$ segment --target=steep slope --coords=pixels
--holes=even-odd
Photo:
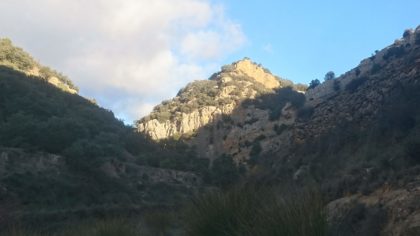
[[[213,75],[209,80],[197,81],[191,83],[181,90],[175,98],[155,107],[153,113],[138,121],[136,125],[138,130],[157,140],[171,138],[188,140],[191,145],[196,146],[201,156],[213,159],[223,154],[233,156],[238,161],[248,159],[252,147],[249,143],[253,143],[255,139],[264,135],[275,135],[275,128],[292,123],[295,118],[292,107],[301,107],[304,101],[302,92],[307,88],[302,85],[295,85],[290,81],[282,79],[271,74],[268,70],[246,58],[230,65],[223,66],[221,71]],[[288,103],[287,107],[278,109],[275,103]],[[272,130],[272,133],[268,134],[264,130]],[[279,118],[281,113],[288,114]],[[240,147],[244,142],[248,145]],[[290,104],[289,100],[293,100]]]
[[[319,186],[326,198],[331,219],[336,231],[332,235],[420,235],[420,205],[415,200],[420,190],[420,112],[417,108],[420,100],[420,26],[415,30],[406,30],[402,38],[363,61],[355,68],[334,80],[329,80],[303,94],[286,87],[268,82],[261,91],[239,96],[237,100],[223,94],[232,94],[231,91],[257,91],[252,87],[241,87],[237,85],[229,91],[225,81],[238,81],[234,75],[242,73],[234,64],[206,81],[200,81],[209,89],[193,89],[199,82],[193,83],[179,93],[175,99],[156,107],[150,116],[138,121],[137,128],[155,139],[172,137],[185,139],[191,146],[196,146],[201,156],[209,158],[219,166],[219,160],[233,159],[238,164],[245,164],[249,181],[259,183],[310,186]],[[264,84],[264,74],[251,73],[259,78],[250,80],[255,85]],[[231,100],[227,109],[216,102],[225,96]],[[180,111],[187,104],[195,104],[191,111]],[[193,103],[204,95],[207,102]]]
[[[331,221],[336,222],[339,228],[336,234],[345,235],[419,235],[420,205],[415,200],[420,188],[420,164],[419,160],[420,134],[420,112],[417,108],[420,100],[420,26],[414,31],[408,30],[400,40],[362,61],[359,66],[334,80],[325,82],[306,93],[307,105],[312,107],[312,115],[307,119],[297,119],[289,131],[292,142],[269,155],[262,155],[257,161],[270,172],[269,179],[285,182],[303,184],[316,184],[320,186],[328,200],[332,201],[329,205]]]
[[[178,204],[200,183],[200,177],[195,174],[204,166],[184,145],[169,142],[158,145],[144,136],[134,132],[132,127],[128,127],[114,117],[113,113],[74,93],[72,89],[68,90],[54,84],[42,77],[24,71],[33,66],[20,63],[28,55],[20,49],[12,47],[7,42],[7,53],[1,57],[7,59],[0,68],[0,225],[17,222],[40,224],[48,224],[48,218],[55,217],[65,220],[82,215],[103,214],[120,211],[124,214],[157,204],[163,206]],[[69,86],[73,84],[68,80],[60,82]]]
[[[0,38],[0,65],[6,66],[22,72],[29,76],[46,81],[51,84],[64,91],[74,94],[78,92],[78,88],[67,77],[60,73],[48,67],[44,66],[40,64],[26,52],[12,44],[11,40],[4,38]]]

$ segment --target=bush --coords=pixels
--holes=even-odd
[[[336,90],[336,92],[340,90],[341,86],[339,85],[341,84],[339,80],[335,80],[333,83],[333,88],[335,92]]]
[[[297,191],[279,191],[273,188],[248,185],[249,186],[237,186],[226,192],[214,191],[198,197],[193,200],[186,213],[186,230],[188,235],[212,236],[217,235],[242,236],[262,236],[273,235],[296,236],[326,235],[327,227],[326,216],[322,199],[319,193],[313,190]]]
[[[309,85],[307,89],[307,90],[312,89],[316,87],[321,84],[319,80],[317,79],[313,80],[312,80]]]
[[[274,131],[275,131],[277,135],[279,135],[288,128],[288,126],[284,124],[278,125],[279,124],[275,124],[274,127]]]
[[[231,72],[235,70],[234,66],[232,65],[225,65],[221,67],[221,71],[224,72]]]
[[[410,29],[406,29],[403,34],[403,38],[407,38],[412,34],[412,30]]]
[[[238,166],[234,163],[233,159],[229,156],[224,155],[214,160],[211,168],[209,173],[208,179],[210,180],[211,184],[213,184],[217,186],[225,188],[230,186],[236,182],[239,178],[240,174]]]
[[[351,93],[354,93],[357,89],[359,87],[367,81],[367,78],[365,77],[358,77],[360,78],[356,78],[351,81],[345,86],[345,90]]]
[[[324,81],[332,80],[335,79],[335,73],[332,71],[328,71],[330,72],[327,72],[324,78]]]
[[[416,35],[415,39],[415,43],[416,45],[420,45],[420,33],[417,32]]]
[[[373,64],[372,68],[371,69],[371,74],[375,74],[381,70],[382,68],[382,66],[378,64]]]
[[[383,57],[384,60],[387,60],[392,57],[398,58],[404,55],[405,54],[405,50],[403,46],[399,46],[397,47],[393,47],[387,50]]]
[[[258,141],[254,141],[254,143],[252,147],[250,152],[250,156],[255,156],[259,155],[262,151],[263,150],[260,142]]]
[[[281,115],[282,110],[285,105],[289,102],[293,107],[298,108],[302,107],[305,102],[305,95],[301,93],[294,91],[290,86],[285,88],[277,89],[276,93],[267,94],[260,96],[258,100],[247,100],[243,102],[243,106],[253,105],[257,108],[271,111],[270,112],[270,120],[274,120],[278,119]]]

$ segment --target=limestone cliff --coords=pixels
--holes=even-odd
[[[256,149],[272,149],[273,143],[264,142],[265,137],[277,136],[278,130],[293,123],[295,116],[295,110],[291,104],[283,103],[284,107],[280,107],[280,115],[273,119],[271,114],[270,107],[261,106],[262,100],[276,100],[278,92],[287,87],[293,87],[292,91],[302,98],[304,96],[294,90],[302,90],[306,87],[295,85],[291,82],[272,75],[268,70],[248,59],[245,59],[223,67],[221,71],[215,74],[208,80],[192,82],[179,92],[175,98],[156,107],[150,115],[137,122],[137,128],[140,132],[145,133],[156,140],[170,138],[181,138],[188,139],[191,144],[196,146],[202,156],[212,159],[224,154],[231,155],[237,160],[245,160],[249,158],[251,152],[260,152]],[[278,100],[279,104],[284,101]]]
[[[192,82],[179,92],[177,96],[172,100],[163,102],[162,104],[154,108],[154,111],[148,116],[138,121],[137,126],[139,131],[147,134],[156,140],[173,137],[188,136],[193,134],[202,127],[220,118],[224,115],[230,115],[233,111],[245,99],[253,99],[258,96],[269,93],[273,93],[275,89],[293,85],[290,81],[284,80],[274,76],[269,71],[247,59],[223,67],[221,72],[215,74],[208,80]]]

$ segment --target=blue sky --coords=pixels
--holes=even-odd
[[[278,0],[254,1],[245,1],[234,0],[230,1],[217,1],[225,5],[227,13],[232,19],[240,23],[248,41],[242,49],[228,56],[224,61],[227,63],[243,56],[247,56],[268,68],[274,73],[297,82],[306,83],[313,79],[317,78],[322,80],[326,72],[332,70],[338,75],[343,73],[358,65],[361,60],[369,56],[375,51],[392,44],[394,40],[401,37],[404,29],[413,28],[420,24],[420,1],[416,0],[397,1],[393,0],[312,1],[307,0],[289,1]]]
[[[80,87],[80,95],[96,99],[99,105],[111,110],[128,124],[146,115],[163,100],[170,99],[190,81],[206,79],[223,65],[248,57],[270,69],[273,73],[296,82],[307,83],[316,78],[322,80],[326,72],[331,70],[339,75],[355,67],[363,59],[370,56],[374,51],[384,48],[400,37],[405,29],[417,27],[420,23],[420,0],[398,1],[394,0],[312,1],[297,1],[268,0],[262,1],[222,0],[38,0],[0,0],[0,37],[8,37],[17,45],[23,48],[41,62],[69,76]]]

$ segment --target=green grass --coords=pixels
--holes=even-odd
[[[186,213],[185,219],[187,235],[196,236],[269,236],[273,235],[296,236],[317,236],[326,235],[327,231],[327,224],[326,215],[321,195],[316,191],[312,190],[296,191],[282,191],[274,188],[250,186],[240,186],[225,192],[214,191],[195,199]]]

